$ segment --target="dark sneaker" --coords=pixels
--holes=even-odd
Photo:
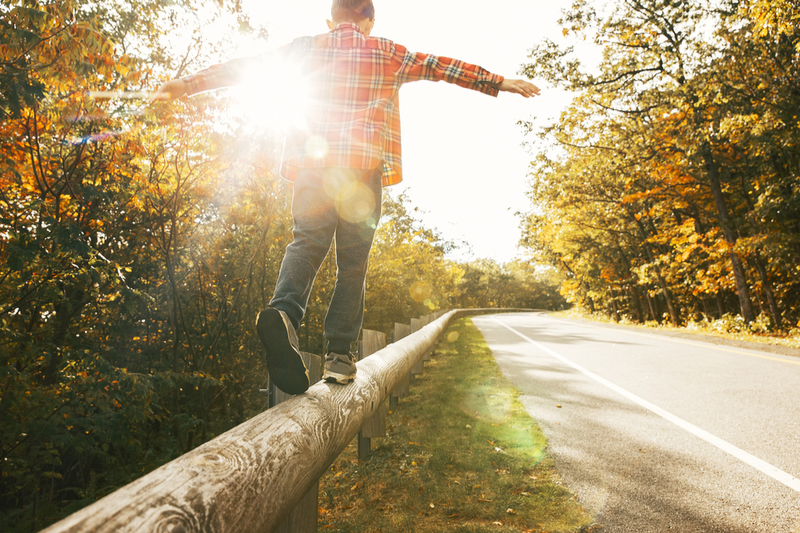
[[[259,337],[266,350],[266,362],[270,377],[275,385],[284,392],[290,394],[301,394],[309,388],[309,375],[299,351],[299,342],[294,328],[288,316],[283,312],[273,308],[268,308],[258,315],[256,326]]]
[[[355,355],[349,354],[328,353],[325,359],[325,366],[323,376],[324,381],[332,383],[347,384],[355,380],[357,369],[355,362]]]

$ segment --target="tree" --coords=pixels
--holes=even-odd
[[[796,93],[795,39],[775,21],[791,19],[784,5],[771,7],[755,1],[753,8],[761,26],[754,26],[745,4],[741,10],[729,2],[676,3],[663,0],[623,0],[599,15],[589,2],[577,1],[561,21],[565,35],[592,37],[605,53],[596,73],[586,69],[571,57],[571,51],[548,41],[533,49],[526,73],[575,90],[577,97],[560,121],[543,130],[542,138],[559,142],[563,154],[554,162],[540,155],[531,193],[537,207],[529,220],[527,243],[544,249],[552,262],[567,272],[592,307],[594,297],[609,302],[612,314],[618,315],[619,289],[626,284],[632,303],[638,300],[632,287],[657,284],[672,321],[679,324],[685,315],[714,314],[708,307],[709,297],[716,299],[718,315],[725,312],[728,288],[734,288],[740,313],[746,322],[754,321],[753,290],[759,297],[756,302],[778,328],[782,320],[785,292],[773,280],[794,278],[780,271],[792,246],[774,244],[794,242],[796,231],[781,224],[782,217],[757,216],[761,205],[773,205],[778,196],[791,202],[781,206],[791,212],[795,189],[787,184],[797,175],[793,164],[756,168],[752,164],[769,152],[773,161],[794,161],[795,140],[787,141],[786,120],[797,121],[779,111],[792,109]],[[768,182],[776,183],[783,194],[763,193],[764,169],[770,167]],[[646,295],[651,317],[657,317],[652,289]],[[644,310],[636,303],[629,306],[641,317]],[[571,240],[572,252],[563,246]],[[534,241],[549,238],[546,245]]]

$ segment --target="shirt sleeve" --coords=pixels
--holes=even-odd
[[[503,81],[504,77],[490,72],[479,66],[470,64],[462,61],[446,57],[435,56],[430,54],[410,53],[403,46],[396,45],[395,53],[400,57],[400,67],[397,73],[400,83],[404,83],[421,80],[442,81],[455,84],[462,87],[478,91],[491,96],[497,96],[499,92],[498,85]]]
[[[206,68],[195,73],[181,78],[187,85],[187,94],[190,96],[196,94],[221,88],[233,86],[240,84],[245,80],[247,73],[255,62],[259,61],[259,57],[248,57],[246,58],[238,58]]]
[[[293,55],[302,54],[311,44],[309,38],[300,38],[275,50],[257,55],[232,59],[226,62],[214,65],[191,75],[180,78],[187,84],[187,95],[192,95],[221,88],[239,85],[247,81],[254,73],[268,70],[274,65],[274,61],[280,59],[296,59]]]

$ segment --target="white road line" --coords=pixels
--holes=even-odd
[[[800,480],[789,474],[731,444],[643,399],[632,393],[578,365],[500,321],[492,316],[493,321],[501,325],[536,347],[575,369],[601,384],[613,390],[637,404],[671,422],[681,428],[700,438],[794,490],[800,493]]]

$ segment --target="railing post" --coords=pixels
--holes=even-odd
[[[409,379],[408,376],[403,379],[391,393],[390,402],[390,408],[395,409],[399,402],[399,398],[408,394],[409,390]],[[395,323],[393,332],[392,341],[396,342],[410,334],[411,330],[410,326],[402,324]]]
[[[284,521],[275,529],[275,533],[314,533],[318,532],[319,482],[318,479]],[[321,380],[321,357],[313,354],[302,352],[303,360],[308,370],[311,386]],[[293,397],[293,396],[277,389],[270,378],[269,387],[269,408],[273,407]]]
[[[387,410],[384,402],[378,408],[374,414],[362,427],[358,435],[358,457],[360,461],[365,460],[370,452],[371,440],[373,438],[386,436],[386,418]],[[359,348],[359,361],[370,355],[382,349],[386,346],[386,337],[384,333],[370,330],[363,330],[362,337]]]
[[[418,331],[424,327],[423,319],[416,319],[412,318],[410,322],[410,332],[414,333]],[[411,376],[417,375],[422,373],[424,364],[423,358],[414,366],[410,372]]]
[[[421,318],[424,326],[428,325],[436,319],[432,313]],[[422,360],[425,361],[430,361],[433,351],[432,347],[424,356]]]

